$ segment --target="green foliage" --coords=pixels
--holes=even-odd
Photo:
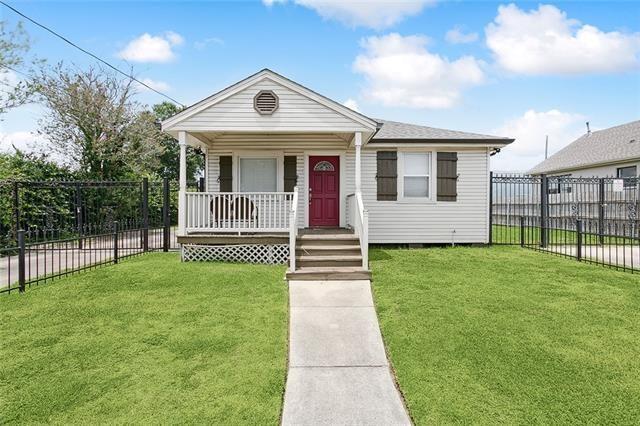
[[[374,293],[382,332],[400,386],[415,424],[640,424],[640,281],[637,276],[524,249],[505,247],[479,248],[458,247],[414,250],[372,250],[371,259],[374,281]]]
[[[3,246],[14,242],[16,228],[14,212],[14,181],[66,181],[75,179],[75,173],[51,161],[44,155],[23,153],[19,150],[12,154],[0,153],[0,244]],[[29,185],[18,185],[18,192],[20,199],[20,205],[21,227],[32,225],[47,226],[56,228],[70,220],[72,213],[69,208],[68,199],[63,189],[55,188],[44,190],[35,189]],[[45,222],[44,218],[48,218],[49,223]]]
[[[285,381],[287,345],[287,289],[282,280],[285,268],[277,266],[181,262],[177,254],[149,254],[116,265],[62,279],[51,284],[31,289],[22,295],[16,293],[0,297],[0,307],[5,325],[0,330],[0,393],[0,411],[3,424],[245,424],[265,425],[278,423]]]
[[[179,181],[179,156],[180,148],[177,140],[169,135],[162,133],[159,137],[159,142],[163,149],[160,155],[160,167],[155,171],[159,176],[168,178],[175,181]],[[187,146],[187,178],[189,181],[194,180],[198,177],[204,168],[204,158],[201,151]],[[163,121],[180,112],[183,109],[170,102],[166,101],[152,106],[153,113],[159,122]]]
[[[75,173],[64,167],[50,160],[45,154],[26,153],[16,149],[15,153],[0,153],[0,180],[10,179],[15,180],[31,180],[35,181],[58,180],[71,180],[75,179]]]
[[[100,68],[89,68],[85,70],[70,69],[60,65],[49,69],[43,69],[34,80],[39,98],[46,108],[46,114],[40,122],[40,132],[77,172],[81,178],[92,180],[126,180],[152,173],[158,168],[160,155],[164,149],[158,142],[162,135],[156,125],[155,116],[132,99],[135,92],[132,80],[123,79],[114,73]]]

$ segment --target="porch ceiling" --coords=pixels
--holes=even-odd
[[[303,145],[313,146],[326,144],[328,148],[332,148],[338,145],[345,147],[352,145],[355,133],[351,132],[289,132],[285,133],[271,132],[189,132],[188,144],[195,146],[219,147],[255,145],[257,147],[274,148],[281,144],[284,146]]]

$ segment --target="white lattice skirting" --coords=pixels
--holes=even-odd
[[[182,261],[219,261],[245,263],[276,264],[286,264],[289,260],[289,247],[287,244],[243,245],[204,245],[186,244],[182,246]]]

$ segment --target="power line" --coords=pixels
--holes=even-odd
[[[0,64],[0,66],[23,76],[27,78],[30,78],[30,76],[23,72],[6,64]]]
[[[96,55],[79,46],[65,37],[41,23],[38,22],[11,6],[4,1],[0,0],[0,3],[22,17],[41,28],[54,35],[75,48],[88,55],[117,72],[129,78],[150,90],[184,107],[185,105],[171,97],[157,90],[145,83],[139,80],[132,75],[127,74]]]

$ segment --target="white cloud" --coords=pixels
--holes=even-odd
[[[161,91],[169,91],[171,88],[169,84],[163,81],[148,79],[150,78],[145,78],[140,80],[141,81],[148,86],[156,90]],[[137,88],[143,91],[149,91],[148,88],[140,84],[136,84]]]
[[[219,45],[223,45],[225,41],[220,38],[214,37],[209,37],[211,38],[206,38],[202,40],[194,42],[194,47],[198,50],[202,50],[206,48],[208,46],[212,44]]]
[[[477,41],[479,37],[477,33],[474,32],[470,33],[465,33],[458,25],[450,30],[445,34],[445,38],[449,43],[456,44],[471,43]]]
[[[591,25],[583,25],[577,20],[567,18],[566,13],[551,5],[540,5],[537,10],[523,11],[514,4],[498,7],[498,16],[485,28],[487,45],[492,51],[499,65],[509,71],[525,74],[569,74],[618,72],[636,68],[640,65],[640,33],[627,34],[615,31],[605,32]]]
[[[179,34],[172,31],[166,31],[165,36],[166,40],[173,46],[180,45],[184,43],[184,38]]]
[[[492,169],[499,171],[520,171],[525,172],[540,162],[544,160],[545,138],[549,136],[549,156],[558,151],[586,132],[585,117],[579,114],[564,112],[554,109],[547,111],[528,110],[523,115],[507,121],[501,126],[491,131],[492,134],[511,137],[517,139],[512,144],[505,148],[501,152],[492,158]]]
[[[5,133],[0,133],[0,152],[8,152],[10,153],[15,152],[14,148],[23,151],[28,152],[39,151],[46,142],[42,137],[34,133],[27,131],[15,131],[17,132]]]
[[[173,48],[184,43],[184,38],[180,35],[172,31],[168,31],[161,35],[153,36],[147,33],[145,33],[129,42],[122,51],[118,52],[118,56],[123,59],[135,62],[169,62],[176,58]]]
[[[344,103],[343,101],[343,105],[357,112],[360,112],[358,103],[357,102],[357,101],[351,98],[348,98]]]
[[[388,106],[401,106],[417,108],[449,108],[459,102],[463,89],[483,83],[485,77],[480,61],[468,55],[452,61],[447,58],[429,52],[426,47],[428,39],[421,35],[405,36],[393,33],[383,36],[374,36],[364,39],[361,43],[365,52],[357,56],[353,65],[354,71],[365,76],[367,83],[363,96]]]
[[[315,11],[324,18],[338,21],[351,27],[362,26],[377,29],[382,29],[392,26],[407,17],[419,14],[426,6],[435,3],[435,0],[370,0],[366,2],[359,0],[293,0],[295,4],[307,7]],[[288,0],[262,0],[265,5],[271,6],[277,3],[286,3]]]

